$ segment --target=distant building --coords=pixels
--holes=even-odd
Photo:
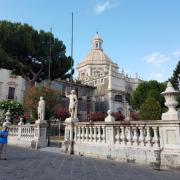
[[[25,81],[21,76],[17,76],[10,73],[12,72],[5,69],[0,69],[0,100],[15,100],[19,102],[23,102],[24,93],[25,89]]]
[[[112,61],[103,51],[102,45],[103,41],[100,37],[99,38],[98,32],[93,39],[92,42],[92,48],[90,52],[82,61],[77,67],[78,74],[78,78],[82,83],[87,85],[96,87],[94,94],[96,101],[96,105],[95,110],[98,111],[106,111],[110,109],[114,112],[120,111],[125,115],[126,115],[127,109],[127,97],[131,95],[132,93],[136,88],[141,81],[138,77],[137,74],[134,78],[130,77],[122,71],[123,72],[118,72],[119,68],[117,64]]]
[[[119,72],[119,68],[117,64],[112,61],[103,51],[102,45],[103,41],[97,33],[92,41],[92,48],[90,52],[82,61],[77,67],[78,75],[78,80],[80,80],[82,84],[74,83],[70,85],[69,81],[55,80],[51,82],[51,87],[58,90],[62,92],[63,101],[65,106],[68,107],[68,99],[63,96],[64,92],[66,91],[70,92],[70,89],[74,89],[76,92],[79,100],[78,111],[78,118],[81,120],[87,119],[88,115],[92,112],[97,111],[101,111],[106,112],[109,108],[114,112],[121,111],[126,117],[127,113],[127,109],[128,105],[127,100],[128,98],[137,87],[141,81],[137,74],[133,77],[129,77],[127,73],[126,75],[123,70]],[[15,76],[11,74],[11,72],[4,69],[0,69],[0,99],[14,99],[22,103],[25,89],[25,80],[20,76]],[[37,84],[44,84],[48,85],[46,81]]]
[[[65,92],[67,92],[69,94],[72,89],[75,90],[76,93],[78,98],[78,117],[80,121],[84,121],[88,119],[88,116],[90,113],[95,111],[95,102],[94,93],[96,88],[92,86],[85,85],[77,83],[71,83],[68,81],[57,79],[58,80],[53,80],[50,85],[51,88],[59,91],[61,95],[61,100],[63,105],[68,108],[69,100],[69,99],[65,97]],[[41,83],[36,84],[38,85],[42,85],[49,86],[48,81],[44,81]]]

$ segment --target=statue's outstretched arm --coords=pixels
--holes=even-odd
[[[65,95],[68,99],[69,97],[69,96],[65,90]]]

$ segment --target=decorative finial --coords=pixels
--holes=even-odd
[[[169,81],[167,85],[167,87],[172,87],[172,85],[170,81]]]

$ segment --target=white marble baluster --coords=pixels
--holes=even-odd
[[[135,139],[135,134],[136,136],[135,131],[135,127],[133,125],[131,128],[131,144],[134,145]]]
[[[102,142],[105,143],[106,142],[106,138],[105,127],[103,125],[102,129],[103,131],[102,138]]]
[[[81,129],[79,125],[78,130],[78,141],[81,141]]]
[[[99,126],[97,127],[98,131],[98,141],[100,144],[101,140],[101,127]]]
[[[131,145],[131,127],[126,127],[127,141],[127,145]]]
[[[85,136],[85,128],[86,127],[82,126],[82,142],[84,142]]]
[[[77,140],[77,126],[74,127],[75,132],[74,139],[75,143]]]
[[[137,145],[138,147],[139,143],[139,134],[140,136],[139,132],[139,128],[137,127],[135,127],[135,145]]]
[[[92,128],[94,129],[94,130],[93,139],[94,137],[94,142],[97,142],[97,130],[96,126]]]
[[[122,141],[123,128],[124,127],[119,127],[119,143],[121,144],[123,140]]]
[[[122,142],[125,146],[127,143],[126,132],[126,128],[125,125],[122,129]]]
[[[89,140],[89,127],[85,127],[86,129],[86,142],[90,141]]]
[[[153,147],[158,147],[159,145],[159,141],[158,132],[158,128],[157,127],[153,127],[153,129],[154,135],[152,139],[153,145]]]
[[[147,147],[151,147],[151,138],[150,127],[148,127],[146,128],[147,132],[146,141],[146,145]]]
[[[93,140],[93,130],[91,125],[90,127],[90,132],[89,137],[91,143]]]
[[[144,146],[144,127],[139,127],[140,132],[139,141],[140,145],[143,146]]]
[[[118,127],[120,126],[116,127],[116,144],[120,144],[120,127]]]

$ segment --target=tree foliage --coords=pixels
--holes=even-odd
[[[35,81],[40,81],[48,78],[48,70],[50,59],[50,40],[51,42],[51,73],[51,80],[59,78],[64,79],[71,76],[67,73],[71,66],[71,62],[73,65],[73,60],[69,57],[66,56],[66,48],[63,42],[54,37],[52,33],[48,32],[44,32],[43,30],[38,31],[28,24],[14,23],[6,21],[0,21],[0,68],[4,68],[12,71],[15,75],[20,75],[33,85]]]
[[[145,81],[141,83],[133,93],[131,97],[131,104],[134,109],[139,109],[140,107],[145,101],[148,97],[152,97],[156,99],[160,104],[163,109],[164,105],[164,97],[160,94],[165,90],[166,86],[165,83],[160,83],[154,80],[150,80],[152,81]]]
[[[24,106],[25,112],[29,114],[30,118],[30,121],[33,122],[36,120],[37,120],[37,111],[38,103],[40,99],[40,96],[43,96],[46,104],[45,109],[45,117],[47,121],[53,114],[53,112],[52,110],[55,104],[59,102],[61,97],[59,92],[55,90],[48,88],[50,87],[38,86],[39,87],[32,86],[34,87],[29,87],[26,92],[24,99]]]
[[[91,112],[90,114],[90,118],[92,122],[99,121],[105,121],[105,118],[108,116],[106,112]],[[124,115],[119,111],[120,112],[112,112],[112,115],[115,119],[115,121],[121,121],[125,119]]]
[[[144,102],[140,108],[140,113],[139,111],[140,119],[145,120],[160,120],[161,118],[161,108],[160,104],[156,99],[152,97],[148,97],[145,102]]]
[[[180,75],[180,61],[179,61],[174,71],[173,70],[173,75],[172,76],[169,80],[172,84],[175,89],[179,90]]]
[[[24,111],[23,109],[23,105],[22,104],[17,102],[13,100],[3,100],[1,101],[0,102],[0,109],[3,113],[4,115],[8,110],[8,109],[10,110],[12,117],[12,119],[19,118],[19,116],[22,116]]]
[[[68,107],[66,107],[62,104],[58,103],[60,104],[56,104],[53,108],[52,111],[54,115],[55,118],[61,119],[61,121],[63,121],[67,118],[70,117],[70,113],[69,112]]]

